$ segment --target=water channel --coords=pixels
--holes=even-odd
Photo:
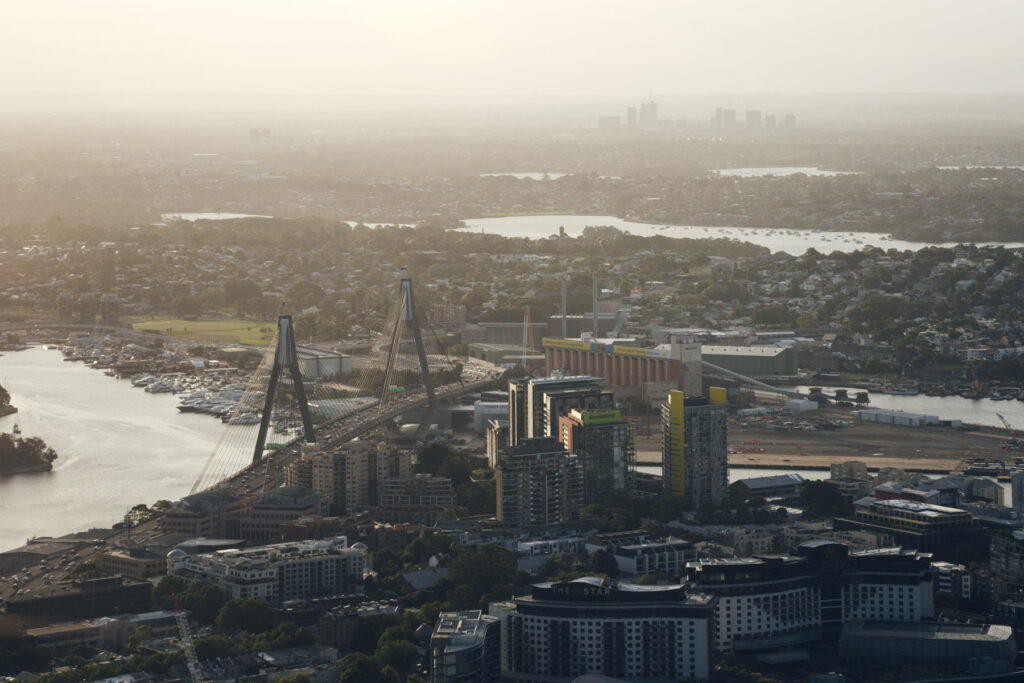
[[[773,252],[784,252],[798,256],[811,247],[826,255],[834,251],[851,252],[872,246],[882,248],[915,251],[928,246],[955,246],[955,243],[929,243],[901,240],[884,233],[850,232],[835,232],[808,230],[743,227],[714,227],[679,225],[651,224],[620,219],[612,216],[556,215],[535,215],[465,219],[462,229],[510,237],[545,238],[558,234],[560,228],[564,228],[567,235],[577,237],[589,226],[612,226],[634,235],[645,236],[661,235],[674,238],[706,239],[721,238],[749,242],[769,248]],[[1008,248],[1024,246],[1023,242],[999,243]],[[977,243],[981,245],[997,243]]]
[[[19,412],[0,419],[0,431],[9,432],[17,422],[24,437],[39,436],[59,454],[52,472],[0,477],[0,551],[19,546],[32,536],[62,534],[97,527],[111,527],[132,505],[185,496],[226,428],[218,419],[202,414],[179,414],[176,399],[171,393],[151,394],[79,363],[65,362],[59,350],[37,347],[0,356],[0,383],[8,389]],[[235,426],[230,430],[247,430],[255,427]]]

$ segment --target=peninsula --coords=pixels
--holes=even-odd
[[[44,472],[52,470],[52,462],[58,457],[55,451],[46,445],[44,441],[35,437],[21,438],[5,433],[0,435],[0,476],[36,472]]]

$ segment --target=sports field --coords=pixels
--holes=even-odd
[[[160,318],[137,317],[129,319],[135,331],[150,331],[171,337],[199,342],[236,343],[255,345],[267,345],[273,338],[277,323],[262,321],[231,319],[213,320],[188,320],[176,318]]]

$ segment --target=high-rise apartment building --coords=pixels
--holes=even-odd
[[[576,457],[581,469],[584,505],[598,501],[603,492],[633,490],[635,486],[636,425],[622,420],[619,410],[578,410],[574,409],[559,419],[559,439],[565,446],[568,452]]]
[[[685,397],[681,391],[670,391],[668,402],[662,405],[663,447],[663,473],[665,492],[672,495],[683,496],[697,506],[707,503],[717,504],[723,500],[728,488],[727,429],[727,401],[725,388],[711,387],[708,397]]]
[[[457,504],[456,492],[449,478],[425,474],[383,479],[379,484],[379,505],[375,518],[379,521],[395,524],[421,524],[433,526],[444,511],[454,509]]]
[[[412,455],[409,451],[397,449],[393,445],[369,441],[352,441],[330,450],[322,450],[313,445],[304,445],[300,459],[289,464],[286,470],[286,482],[288,486],[305,486],[320,494],[329,503],[332,513],[339,514],[367,509],[378,504],[379,483],[385,479],[407,477],[412,473]]]
[[[568,391],[593,390],[599,391],[605,388],[607,384],[606,380],[593,376],[555,376],[544,378],[527,378],[511,381],[509,385],[509,446],[517,446],[522,439],[528,439],[553,436],[558,424],[557,419],[550,423],[551,432],[547,433],[545,421],[545,396],[549,393]]]
[[[500,452],[496,473],[497,495],[497,518],[505,524],[518,527],[555,525],[575,520],[582,506],[582,493],[577,458],[569,454],[562,443],[553,437],[535,439],[523,439],[516,447],[509,447]]]
[[[544,424],[543,433],[537,436],[558,436],[561,418],[567,415],[573,410],[611,410],[615,408],[614,394],[609,391],[605,391],[595,388],[546,392],[543,397],[544,410],[543,415]]]

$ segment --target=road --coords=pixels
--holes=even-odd
[[[123,534],[120,530],[112,529],[95,537],[103,543],[81,543],[79,547],[64,552],[44,563],[25,566],[0,577],[0,603],[21,591],[21,595],[37,593],[48,586],[66,579],[69,572],[81,563],[95,560],[96,556]],[[318,426],[315,431],[318,442],[343,443],[369,431],[387,420],[426,406],[428,401],[424,391],[409,392],[379,414],[375,403],[352,414]],[[255,495],[264,490],[276,488],[283,483],[285,466],[299,456],[301,437],[291,441],[285,451],[268,451],[264,460],[241,471],[224,481],[241,495]],[[502,370],[471,360],[465,363],[463,383],[444,384],[434,389],[437,400],[443,401],[480,388],[500,376]],[[139,525],[132,530],[133,538],[160,537],[159,520],[155,519]]]

